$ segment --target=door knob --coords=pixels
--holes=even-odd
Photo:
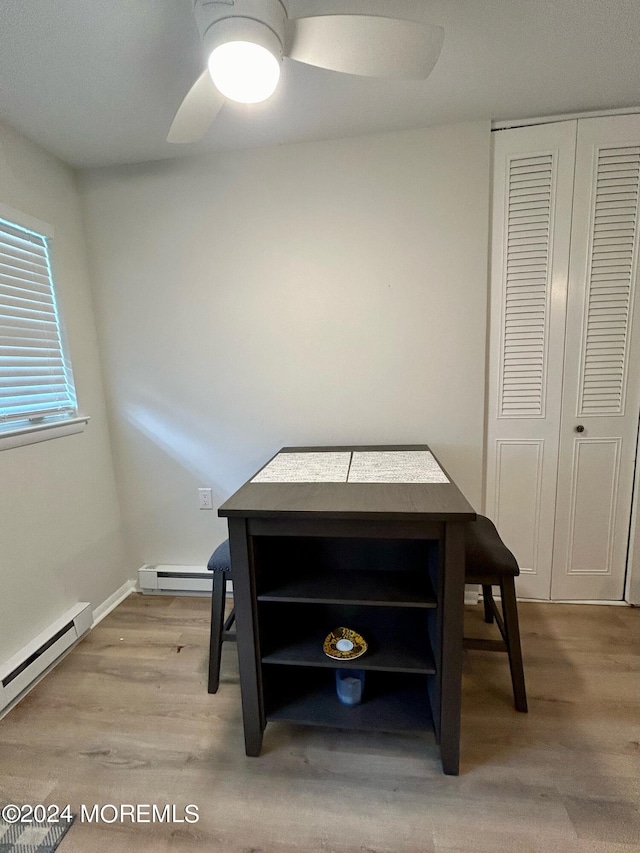
[[[581,433],[584,432],[585,428],[583,425],[578,425],[574,428],[577,433]]]

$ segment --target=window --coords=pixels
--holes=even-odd
[[[49,251],[50,234],[42,233],[2,217],[0,212],[0,443],[2,447],[50,438],[62,434],[57,427],[87,422],[77,417],[77,404],[70,362],[65,352],[52,278]],[[36,223],[42,232],[49,229],[41,223]],[[44,433],[36,437],[26,437],[33,433]],[[6,443],[7,436],[15,440]],[[66,428],[61,432],[77,431]]]

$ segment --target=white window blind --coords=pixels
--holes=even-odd
[[[0,432],[21,427],[70,418],[78,412],[70,362],[65,356],[52,278],[47,237],[0,218]]]

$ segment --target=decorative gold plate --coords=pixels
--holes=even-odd
[[[362,636],[353,630],[345,627],[339,627],[328,634],[323,643],[323,651],[328,657],[338,660],[351,660],[359,657],[367,651],[368,645]]]

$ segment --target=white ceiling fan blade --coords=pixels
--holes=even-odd
[[[199,141],[205,134],[213,122],[225,101],[224,97],[218,90],[212,80],[208,70],[205,70],[190,89],[178,110],[170,128],[167,139],[171,143],[189,143]]]
[[[440,54],[444,38],[444,30],[438,26],[393,18],[364,15],[323,15],[289,20],[287,24],[287,55],[296,60],[312,65],[353,75],[410,79],[424,79],[430,74]]]
[[[329,15],[366,15],[379,16],[428,23],[433,14],[424,0],[281,0],[284,4],[289,19]]]

